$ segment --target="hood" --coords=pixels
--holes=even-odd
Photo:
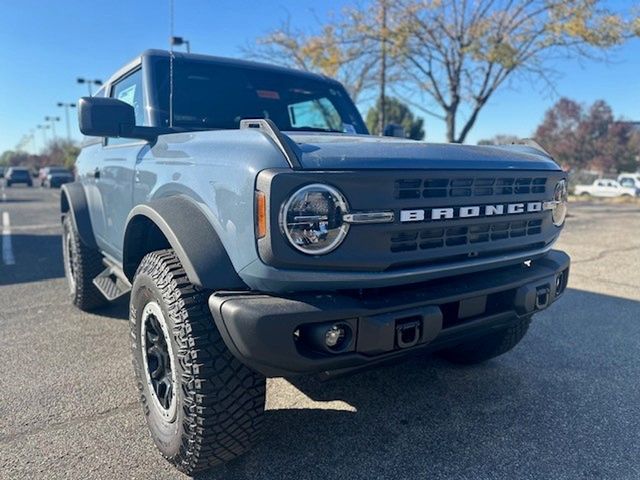
[[[560,170],[559,166],[545,153],[533,147],[522,145],[498,146],[478,146],[455,144],[440,144],[389,137],[381,137],[366,135],[357,135],[284,132],[296,144],[302,166],[306,169],[339,170],[366,169],[430,169],[491,170],[513,169],[522,170]]]

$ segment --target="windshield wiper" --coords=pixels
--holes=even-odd
[[[329,129],[325,129],[314,127],[293,127],[288,131],[299,132],[297,131],[304,132],[310,132],[331,133],[346,133],[341,130]]]

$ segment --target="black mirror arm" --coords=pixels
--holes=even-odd
[[[157,141],[158,136],[171,133],[177,133],[178,130],[164,127],[151,127],[145,126],[125,125],[120,124],[120,137],[125,138],[131,138],[142,139],[153,143]]]

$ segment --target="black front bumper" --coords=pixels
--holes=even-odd
[[[210,297],[209,305],[218,329],[231,352],[242,362],[267,376],[286,376],[356,368],[420,350],[437,350],[491,330],[506,327],[517,318],[530,315],[546,308],[564,292],[568,280],[570,259],[564,252],[552,251],[530,264],[492,270],[407,286],[356,292],[308,293],[276,296],[245,292],[217,292]],[[345,333],[338,348],[329,348],[324,343],[326,331],[336,324]]]

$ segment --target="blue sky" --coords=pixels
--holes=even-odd
[[[65,133],[63,110],[55,105],[59,101],[74,101],[86,93],[86,86],[76,84],[76,77],[83,76],[105,79],[120,66],[146,48],[166,48],[169,34],[169,0],[55,0],[0,0],[0,151],[14,147],[23,135],[43,121],[46,115],[60,116],[63,121],[56,125],[58,136]],[[564,60],[554,65],[560,74],[555,94],[525,82],[517,83],[495,95],[483,112],[467,140],[470,144],[502,132],[529,137],[547,109],[560,95],[589,103],[601,97],[612,106],[616,114],[629,119],[640,120],[640,40],[636,39],[614,53],[608,63]],[[303,28],[312,29],[331,12],[338,12],[349,1],[329,0],[299,0],[287,2],[280,0],[176,0],[175,34],[191,39],[193,51],[225,56],[242,56],[241,49],[289,15],[292,23]],[[444,141],[444,126],[440,121],[426,117],[427,140]],[[635,1],[617,0],[611,6],[626,9],[633,5]],[[71,118],[73,137],[80,138],[74,111]],[[38,144],[42,144],[41,132],[36,132]]]

